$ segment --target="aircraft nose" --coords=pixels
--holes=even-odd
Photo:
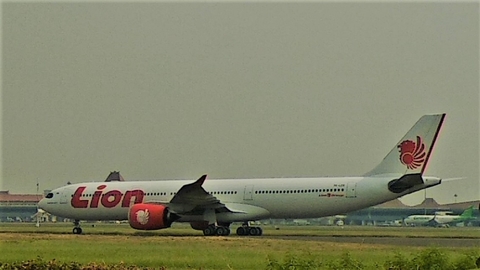
[[[45,207],[46,203],[46,199],[44,198],[42,198],[37,204],[37,205],[39,209],[46,210]]]

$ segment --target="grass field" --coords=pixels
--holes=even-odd
[[[398,253],[408,256],[413,256],[426,248],[390,245],[326,242],[322,241],[306,241],[291,239],[278,239],[274,236],[287,235],[318,236],[335,236],[346,235],[354,237],[383,237],[388,236],[399,237],[441,237],[470,238],[478,239],[479,245],[474,248],[442,247],[441,250],[453,258],[460,257],[467,253],[478,252],[480,248],[480,228],[459,228],[439,229],[435,228],[369,227],[320,227],[314,226],[294,227],[280,227],[278,231],[272,227],[264,226],[264,237],[238,237],[233,235],[226,237],[204,237],[201,232],[193,230],[181,223],[169,229],[150,232],[141,232],[131,229],[125,224],[91,224],[83,224],[84,235],[71,235],[72,224],[42,224],[39,229],[32,224],[16,224],[0,224],[0,262],[16,262],[40,257],[46,260],[87,263],[91,262],[120,263],[149,267],[166,267],[166,269],[266,269],[269,259],[282,260],[288,257],[310,258],[324,262],[332,262],[348,252],[351,257],[364,263],[367,269],[379,269],[387,259],[391,259]]]

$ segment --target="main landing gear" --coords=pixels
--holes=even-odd
[[[212,236],[216,235],[217,236],[227,236],[230,234],[230,230],[228,226],[217,226],[214,224],[210,224],[207,228],[203,230],[204,235],[207,236]]]
[[[74,222],[74,226],[76,227],[74,227],[72,232],[74,233],[72,234],[82,234],[82,228],[80,226],[80,222],[79,220],[75,220]]]
[[[229,224],[226,225],[224,224],[217,226],[214,224],[210,224],[208,227],[203,230],[204,235],[207,236],[226,236],[230,235],[230,231]],[[237,228],[236,233],[239,236],[261,236],[263,232],[262,228],[260,227],[252,227],[247,224],[249,223],[246,223],[241,226]]]
[[[252,227],[248,225],[248,223],[244,224],[240,227],[237,228],[236,233],[237,235],[242,236],[250,235],[251,236],[261,236],[263,233],[263,231],[261,227]]]

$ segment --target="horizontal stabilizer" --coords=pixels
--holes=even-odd
[[[397,179],[391,181],[388,185],[389,190],[394,193],[401,193],[417,185],[419,185],[423,184],[423,180],[421,175],[417,173],[418,174],[413,174],[403,175],[401,178]]]

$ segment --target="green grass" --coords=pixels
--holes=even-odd
[[[131,229],[125,224],[95,224],[95,228],[88,224],[83,224],[84,235],[71,235],[72,224],[43,224],[37,229],[33,224],[27,223],[22,225],[0,224],[0,261],[9,263],[33,259],[40,257],[46,260],[56,259],[61,262],[79,262],[84,264],[92,262],[112,264],[123,262],[127,264],[149,267],[165,267],[169,269],[266,269],[268,259],[281,261],[288,257],[309,258],[324,262],[332,262],[347,253],[354,259],[362,262],[369,269],[376,269],[399,252],[409,258],[426,248],[421,248],[390,245],[382,245],[326,242],[268,238],[269,235],[312,235],[316,236],[347,235],[354,237],[371,236],[380,237],[385,236],[408,237],[453,237],[478,238],[480,243],[480,231],[476,228],[449,229],[411,228],[384,228],[362,227],[302,227],[286,226],[276,230],[270,226],[264,226],[265,237],[204,237],[201,232],[190,229],[188,225],[179,224],[169,229],[150,232],[141,232]],[[442,248],[441,250],[454,259],[466,253],[475,251],[479,248]]]

